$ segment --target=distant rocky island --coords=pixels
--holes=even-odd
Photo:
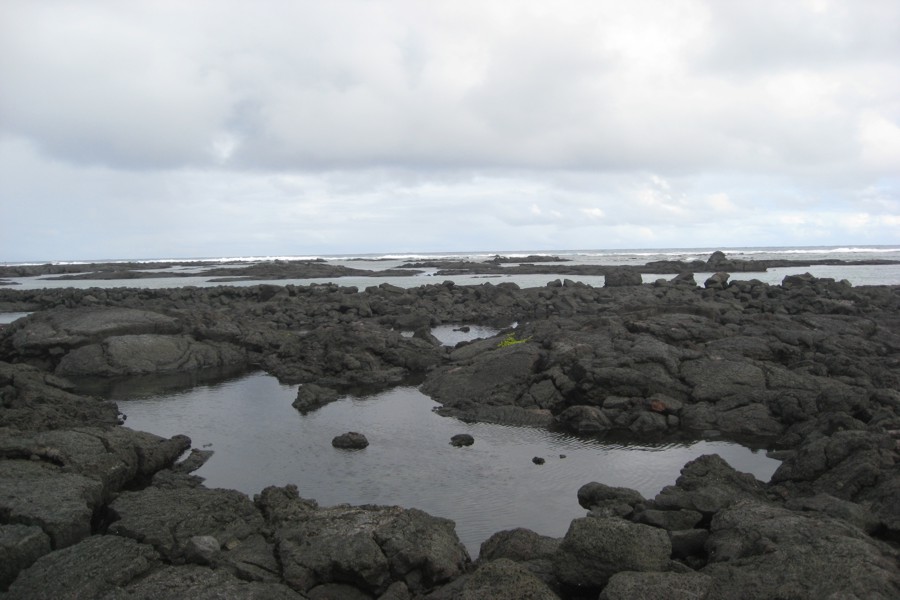
[[[454,600],[484,598],[587,599],[900,598],[900,286],[864,286],[794,274],[777,286],[735,276],[796,261],[734,261],[717,252],[706,261],[653,263],[639,267],[602,267],[605,288],[563,279],[525,290],[511,282],[465,286],[447,282],[404,289],[384,282],[362,290],[333,284],[160,289],[0,289],[0,310],[34,313],[0,329],[0,584],[6,598],[147,598],[170,597],[408,599]],[[415,381],[451,415],[468,420],[565,429],[573,433],[629,440],[675,440],[708,436],[752,441],[783,461],[769,483],[737,471],[715,454],[685,464],[676,482],[649,499],[632,490],[587,481],[571,492],[586,512],[558,539],[523,528],[496,532],[473,558],[459,542],[452,522],[412,508],[363,505],[322,507],[293,486],[269,487],[252,498],[233,490],[210,489],[193,473],[210,455],[183,435],[167,439],[125,427],[116,404],[85,393],[81,381],[115,380],[147,374],[194,374],[216,370],[263,370],[298,388],[296,409],[311,412],[355,388],[378,389]],[[500,257],[481,263],[412,263],[397,271],[408,273],[422,268],[485,273],[495,269],[546,269],[545,273],[579,265],[507,263]],[[226,277],[290,277],[332,264],[278,261],[211,271]],[[430,333],[435,325],[489,324],[502,330],[496,337],[444,347]],[[86,265],[43,266],[0,269],[0,276],[72,275]],[[146,264],[91,267],[99,277],[139,272]],[[675,275],[642,285],[641,272]],[[699,283],[692,272],[715,272]]]
[[[752,260],[730,259],[722,251],[715,251],[707,260],[681,261],[652,261],[642,265],[620,266],[564,264],[572,261],[555,256],[535,255],[514,258],[497,255],[484,261],[435,260],[406,263],[397,268],[377,270],[357,269],[330,263],[324,260],[282,260],[254,261],[249,264],[235,263],[186,262],[55,264],[0,266],[0,285],[9,285],[10,281],[3,282],[3,278],[40,276],[49,280],[124,280],[166,277],[171,278],[197,277],[212,278],[213,282],[226,283],[239,281],[359,277],[399,277],[420,275],[426,270],[436,270],[434,276],[551,274],[573,276],[605,276],[623,269],[637,273],[674,274],[702,271],[753,272],[764,272],[771,268],[834,265],[854,266],[900,264],[900,261],[880,259],[848,260],[832,259],[798,260]],[[180,267],[193,267],[189,273],[178,269]]]

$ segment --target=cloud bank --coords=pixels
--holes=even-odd
[[[0,7],[0,200],[5,215],[0,260],[500,249],[622,248],[807,244],[897,244],[900,237],[900,6],[892,0],[776,2],[679,1],[443,2],[336,0],[332,2],[38,2],[7,0]]]

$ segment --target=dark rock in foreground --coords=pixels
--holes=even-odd
[[[747,266],[717,254],[692,269],[719,272],[701,288],[688,276],[654,283],[597,289],[568,280],[529,290],[510,285],[341,288],[333,285],[162,290],[0,290],[0,303],[38,312],[0,331],[0,422],[0,589],[10,598],[57,597],[139,598],[198,597],[445,599],[494,597],[571,598],[900,598],[897,544],[900,540],[900,287],[860,287],[809,276],[789,276],[780,287],[725,277]],[[496,534],[483,544],[478,563],[472,564],[449,521],[400,507],[350,506],[320,507],[290,486],[268,488],[252,500],[236,491],[207,489],[193,472],[209,455],[199,450],[176,464],[191,442],[181,435],[169,440],[121,427],[115,404],[82,395],[56,373],[183,372],[229,362],[263,367],[286,382],[302,383],[295,405],[309,411],[358,386],[377,387],[424,379],[422,389],[443,404],[442,413],[469,419],[540,426],[551,424],[584,433],[670,441],[713,434],[766,447],[784,462],[768,484],[738,471],[713,454],[692,461],[654,498],[594,482],[572,491],[589,515],[573,521],[564,539],[549,538],[523,528]],[[479,323],[506,328],[515,321],[520,326],[494,338],[445,349],[428,340],[428,327],[439,324]]]

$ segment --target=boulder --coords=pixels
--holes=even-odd
[[[148,433],[135,431],[124,427],[103,428],[97,427],[79,427],[38,432],[6,430],[0,438],[0,457],[38,460],[64,468],[65,473],[75,473],[98,481],[102,484],[101,493],[102,499],[106,500],[125,486],[148,479],[156,472],[171,465],[191,445],[188,437],[181,435],[168,439]]]
[[[785,460],[773,475],[772,482],[819,493],[826,493],[841,499],[852,500],[862,491],[875,485],[886,470],[894,466],[896,443],[889,434],[864,431],[838,431],[829,436],[814,436],[801,445],[795,454]]]
[[[536,577],[526,568],[519,564],[508,559],[501,558],[482,564],[465,582],[457,598],[461,600],[480,600],[488,598],[495,600],[558,600],[559,598],[546,584]]]
[[[535,343],[526,342],[498,348],[498,341],[494,338],[492,348],[478,354],[469,360],[431,371],[420,390],[444,406],[444,413],[449,409],[463,411],[493,405],[517,405],[516,400],[526,394],[533,373],[541,355],[539,347]]]
[[[751,500],[743,500],[717,513],[712,520],[708,545],[710,563],[700,571],[712,578],[713,583],[709,598],[748,600],[783,597],[806,598],[900,598],[900,572],[897,568],[898,551],[873,539],[857,528],[843,521],[808,512],[800,513],[780,507]]]
[[[573,520],[554,558],[554,568],[556,576],[561,584],[587,590],[599,589],[606,585],[611,576],[622,571],[662,571],[668,567],[671,553],[671,544],[665,531],[645,525],[636,524],[617,517],[605,518],[586,517]]]
[[[474,444],[474,437],[469,434],[456,434],[451,437],[450,444],[456,447],[470,446]]]
[[[604,287],[613,287],[636,286],[641,285],[643,281],[640,271],[626,267],[619,267],[606,270],[605,277]]]
[[[183,566],[166,566],[119,589],[115,589],[99,599],[104,600],[166,600],[174,598],[189,598],[193,600],[217,600],[225,598],[237,600],[302,600],[306,598],[282,584],[267,582],[254,582],[242,580],[225,570],[192,565]]]
[[[79,600],[86,598],[99,598],[147,574],[159,566],[159,557],[152,547],[122,537],[97,535],[90,537],[72,546],[44,555],[28,568],[22,571],[10,587],[5,599],[10,600],[44,598]]]
[[[3,408],[0,412],[0,427],[7,426],[23,430],[45,430],[89,424],[104,425],[116,425],[119,421],[119,412],[115,403],[73,394],[71,384],[42,370],[23,364],[0,363],[0,398]]]
[[[664,529],[668,531],[675,531],[692,529],[699,524],[703,517],[701,513],[696,511],[683,509],[675,510],[667,510],[647,509],[636,513],[633,519],[636,522],[645,524]]]
[[[722,271],[718,271],[704,281],[704,287],[707,289],[721,290],[726,288],[728,280],[730,277],[729,273]]]
[[[51,551],[50,538],[37,526],[31,526],[12,524],[0,525],[0,591],[5,591],[21,570],[31,565],[35,560]]]
[[[364,434],[356,432],[348,432],[337,436],[332,439],[332,446],[336,448],[347,449],[364,449],[370,444]]]
[[[185,488],[165,489],[150,487],[140,491],[122,493],[109,507],[111,523],[109,527],[109,533],[132,538],[151,545],[167,560],[183,560],[194,536],[212,536],[223,546],[235,547],[245,539],[262,531],[264,524],[262,516],[247,496],[234,490],[198,488]]]
[[[577,492],[577,498],[580,506],[594,512],[595,516],[603,515],[608,516],[626,516],[633,512],[635,506],[646,502],[643,496],[637,491],[627,488],[609,486],[598,482],[591,482],[581,486]]]
[[[684,509],[710,515],[742,499],[765,500],[767,496],[764,484],[749,474],[738,472],[720,457],[714,454],[702,456],[685,464],[675,485],[664,487],[654,500],[657,507],[668,510]]]
[[[0,490],[0,513],[6,523],[39,526],[50,539],[54,549],[70,546],[89,536],[91,532],[91,522],[95,511],[100,508],[102,497],[102,485],[99,481],[74,473],[66,472],[59,466],[39,461],[23,460],[0,460]]]
[[[543,536],[524,528],[516,528],[495,533],[481,544],[478,560],[482,563],[499,559],[509,559],[526,568],[543,582],[555,586],[555,577],[553,573],[553,557],[559,547],[561,539]]]
[[[394,582],[401,581],[413,592],[420,593],[447,582],[461,575],[469,561],[468,555],[455,534],[453,522],[431,516],[415,509],[369,506],[355,507],[341,506],[308,510],[304,506],[290,512],[282,499],[281,515],[291,515],[280,521],[275,534],[279,559],[283,568],[284,580],[294,589],[305,593],[319,585],[330,583],[348,584],[372,594],[384,593]]]
[[[640,572],[620,572],[612,576],[600,596],[598,600],[701,600],[707,598],[712,585],[712,578],[699,573],[662,573]]]

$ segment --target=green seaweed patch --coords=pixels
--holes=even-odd
[[[503,348],[527,342],[531,340],[531,336],[523,339],[518,339],[514,333],[509,333],[503,340],[498,343],[497,348]]]

